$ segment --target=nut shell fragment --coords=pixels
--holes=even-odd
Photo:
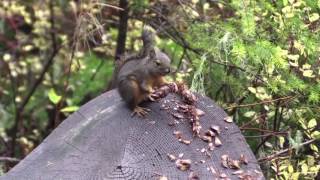
[[[189,159],[178,159],[176,162],[176,164],[177,168],[183,171],[185,171],[189,169],[190,169],[191,165],[191,162],[193,162]]]
[[[221,140],[217,137],[215,137],[215,145],[217,146],[221,146],[222,144]]]
[[[230,116],[228,116],[224,118],[224,121],[228,123],[232,123],[233,122],[233,118]]]
[[[170,161],[175,161],[176,159],[176,157],[172,154],[167,154],[168,157]]]

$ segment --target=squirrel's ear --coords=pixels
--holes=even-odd
[[[149,53],[150,59],[156,59],[156,54],[155,49],[151,49]]]

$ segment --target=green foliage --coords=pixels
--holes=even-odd
[[[208,64],[202,71],[203,77],[208,77],[203,85],[207,95],[214,97],[222,106],[229,107],[239,103],[235,99],[245,98],[242,104],[254,104],[240,109],[232,109],[231,113],[239,124],[244,124],[248,121],[253,121],[250,125],[258,129],[268,129],[274,131],[292,132],[285,136],[270,138],[267,142],[268,146],[260,147],[260,156],[285,149],[286,140],[291,148],[295,149],[295,153],[289,156],[293,161],[280,160],[281,164],[275,171],[279,179],[313,179],[320,167],[316,163],[312,164],[312,170],[306,168],[307,159],[311,157],[315,160],[319,160],[320,155],[315,143],[310,144],[311,151],[307,156],[303,155],[307,148],[301,146],[307,139],[319,139],[318,118],[319,120],[320,90],[319,86],[320,78],[319,70],[320,44],[318,4],[314,1],[259,1],[233,0],[230,5],[224,4],[218,6],[225,11],[232,9],[234,15],[226,19],[218,16],[212,22],[208,21],[192,24],[188,30],[187,37],[193,48],[201,49],[203,53],[212,55],[206,60]],[[194,59],[194,77],[197,77],[201,60]],[[259,142],[248,139],[251,146],[255,148]],[[266,119],[260,119],[260,117],[266,113]],[[284,101],[278,98],[289,98]],[[256,133],[249,132],[248,136]],[[263,103],[269,101],[273,103]]]
[[[319,169],[320,154],[318,145],[320,137],[319,123],[320,115],[320,19],[319,14],[320,0],[291,0],[269,1],[233,0],[227,1],[169,1],[129,0],[130,7],[126,48],[129,52],[135,52],[143,45],[139,37],[144,23],[159,27],[156,39],[157,46],[165,51],[171,57],[173,66],[177,67],[177,73],[171,79],[187,82],[192,90],[205,94],[218,102],[244,131],[244,135],[248,136],[247,140],[258,158],[286,150],[281,156],[261,164],[266,170],[267,179],[314,179]],[[75,1],[60,0],[53,3],[55,14],[55,28],[51,29],[51,21],[49,5],[41,5],[36,1],[16,1],[2,0],[0,4],[0,33],[7,41],[0,40],[0,137],[9,143],[15,120],[17,106],[23,102],[32,88],[33,83],[37,81],[53,49],[52,32],[56,35],[57,42],[61,48],[55,56],[52,64],[22,112],[23,122],[16,138],[21,148],[16,152],[22,156],[29,152],[53,129],[52,122],[62,120],[69,114],[75,111],[83,104],[105,90],[113,72],[113,57],[117,43],[117,11],[109,7],[104,9],[109,3],[115,5],[119,1],[98,1],[86,0],[77,5]],[[29,33],[13,27],[7,21],[15,15],[22,18],[26,26],[33,25]],[[76,19],[69,19],[75,14],[80,14]],[[251,129],[265,130],[270,133],[255,131]],[[0,152],[8,153],[0,147]],[[48,3],[52,1],[42,1]]]
[[[53,103],[56,104],[61,100],[61,96],[57,95],[55,91],[53,90],[55,89],[50,89],[48,93],[49,100]]]

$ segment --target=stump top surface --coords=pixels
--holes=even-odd
[[[250,164],[240,166],[244,171],[248,171],[259,179],[265,179],[257,171],[261,172],[258,163],[237,126],[232,123],[226,123],[223,119],[228,115],[208,98],[200,96],[196,106],[206,113],[200,120],[203,131],[207,129],[212,125],[218,125],[221,129],[220,139],[223,145],[214,149],[210,158],[201,152],[201,148],[207,148],[207,144],[197,137],[192,137],[191,127],[188,121],[183,121],[174,126],[167,125],[175,119],[165,110],[161,110],[161,104],[166,100],[173,104],[172,99],[180,100],[177,96],[170,95],[158,102],[146,103],[142,105],[149,108],[153,111],[144,119],[130,116],[131,112],[118,95],[117,91],[113,90],[105,93],[84,105],[76,112],[71,115],[59,126],[32,152],[23,160],[0,179],[46,180],[55,179],[69,180],[74,179],[80,180],[95,179],[131,179],[159,179],[162,175],[170,179],[188,179],[191,170],[202,179],[219,179],[219,175],[213,175],[210,170],[210,166],[218,173],[224,173],[231,179],[239,179],[237,175],[233,175],[234,170],[224,168],[221,164],[221,155],[226,154],[234,159],[238,159],[242,153],[248,160]],[[171,162],[167,157],[168,153],[177,156],[183,152],[183,159],[192,159],[191,169],[187,171],[182,171],[177,168],[175,162]],[[174,129],[182,132],[184,139],[189,139],[193,142],[189,146],[179,142],[173,134]]]

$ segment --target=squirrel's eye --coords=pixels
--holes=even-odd
[[[155,61],[156,65],[159,65],[157,66],[161,65],[161,62],[159,60],[157,60]]]

